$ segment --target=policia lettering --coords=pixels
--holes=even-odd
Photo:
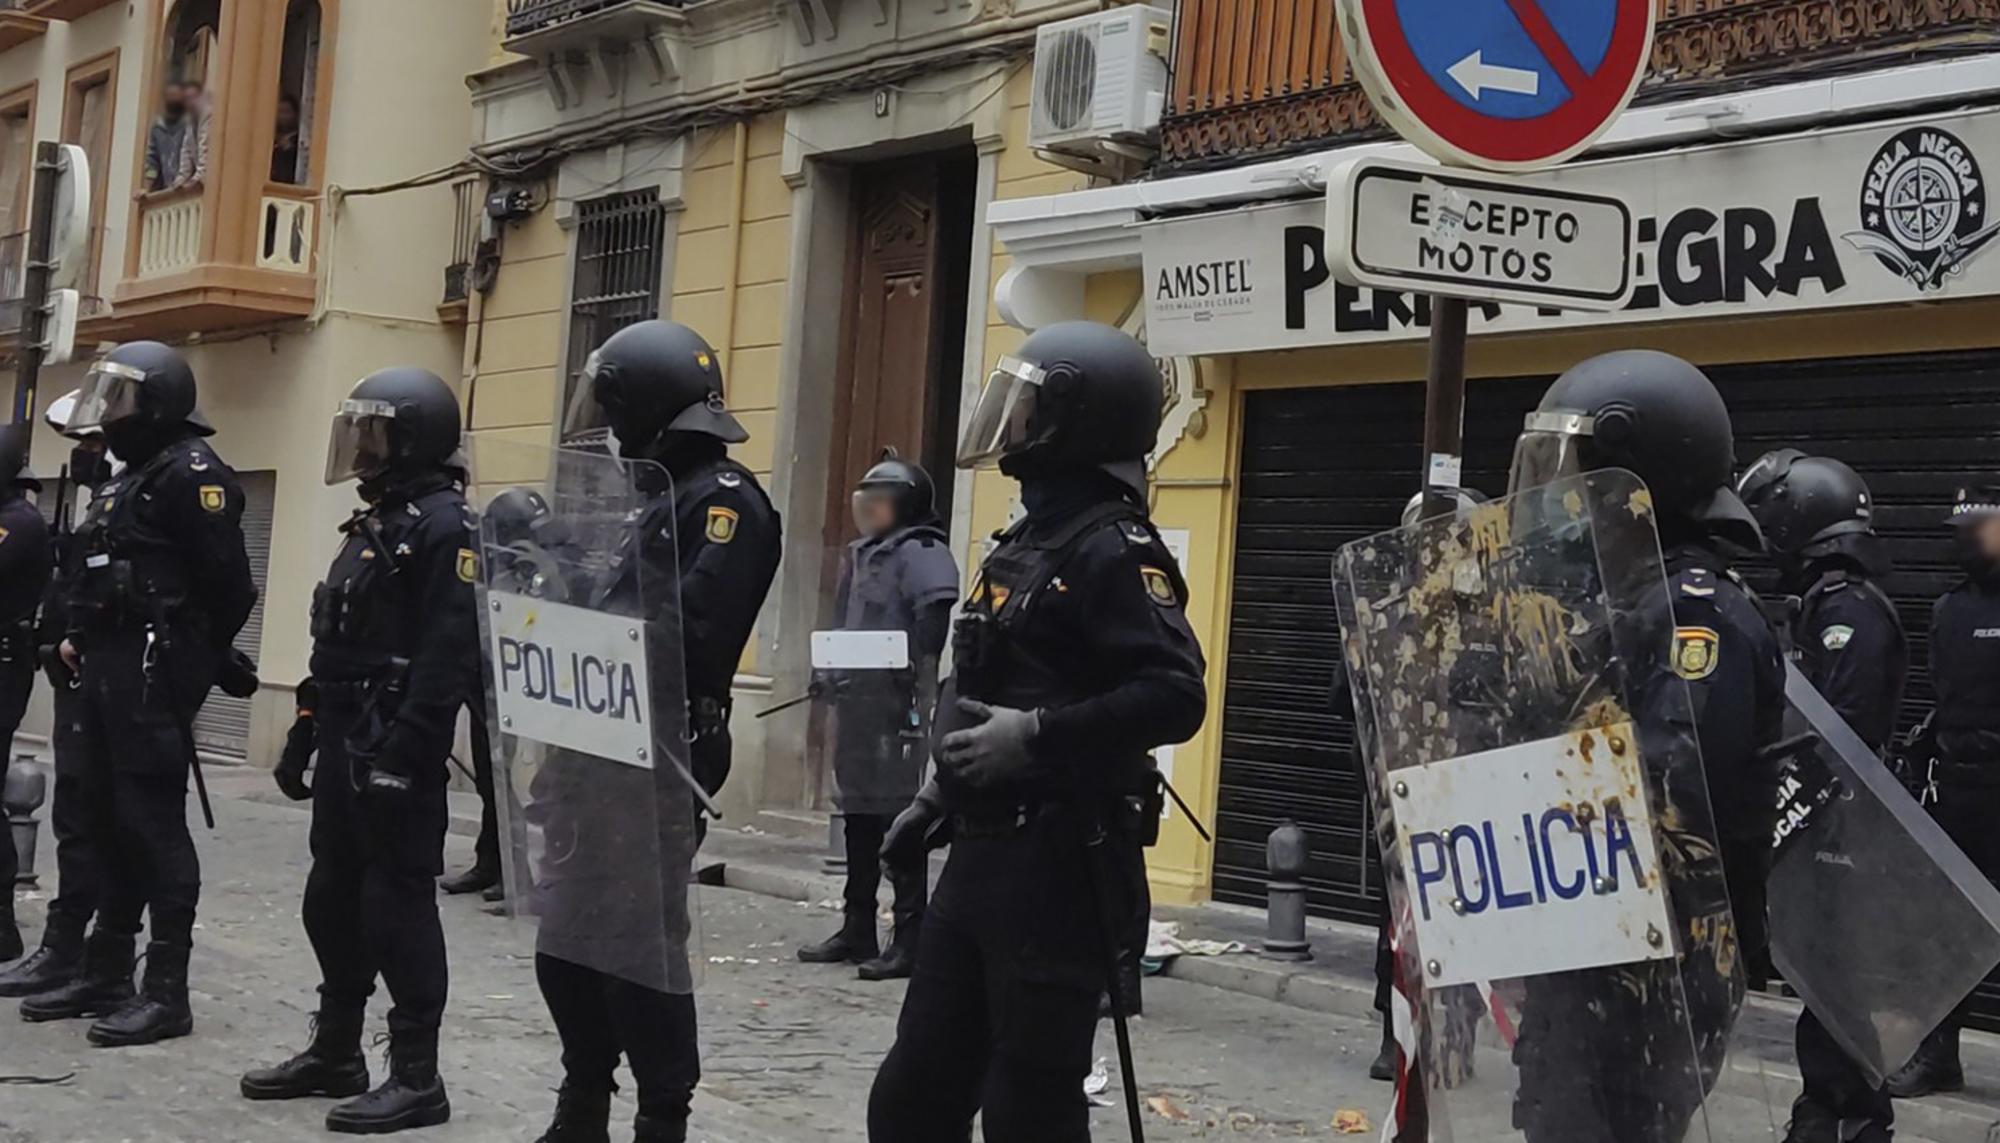
[[[1158,779],[1147,751],[1194,734],[1205,710],[1202,653],[1180,607],[1186,586],[1145,514],[1143,464],[1161,414],[1162,382],[1152,359],[1132,338],[1101,324],[1067,322],[1038,331],[994,373],[969,421],[958,459],[961,467],[992,463],[1020,482],[1025,518],[1001,535],[954,635],[955,674],[942,686],[933,742],[939,773],[891,828],[883,854],[900,863],[949,838],[952,849],[921,931],[920,952],[891,1050],[878,1072],[868,1111],[872,1143],[925,1143],[967,1136],[975,1113],[994,1143],[1067,1143],[1088,1138],[1087,1106],[1076,1094],[1090,1067],[1098,998],[1109,989],[1119,1028],[1129,1115],[1138,1111],[1115,963],[1136,951],[1145,902],[1142,852],[1158,828]]]
[[[500,683],[503,693],[518,693],[527,699],[569,709],[580,709],[618,721],[644,725],[646,707],[639,694],[633,664],[571,652],[566,656],[558,650],[530,641],[504,637],[498,640]]]
[[[244,500],[234,474],[203,438],[213,432],[196,408],[196,378],[178,352],[157,343],[137,342],[117,347],[90,370],[67,428],[73,433],[97,433],[126,467],[123,474],[100,485],[76,537],[82,565],[70,587],[62,660],[80,673],[81,705],[75,728],[91,806],[87,828],[104,857],[101,899],[83,973],[67,987],[26,1001],[22,1014],[31,1021],[101,1015],[89,1038],[104,1046],[143,1044],[189,1034],[194,1024],[188,1001],[187,971],[200,884],[197,855],[184,818],[189,773],[199,781],[191,725],[256,597],[240,525]],[[152,927],[143,988],[133,997],[134,939],[146,914]]]
[[[1622,804],[1608,799],[1600,811],[1588,805],[1550,807],[1539,816],[1521,815],[1521,836],[1532,842],[1517,851],[1496,837],[1495,822],[1463,823],[1448,830],[1413,833],[1408,841],[1410,866],[1422,915],[1428,921],[1432,911],[1431,888],[1450,880],[1452,909],[1469,915],[1549,903],[1550,899],[1575,900],[1587,891],[1603,894],[1617,893],[1622,885],[1644,885],[1640,854]],[[1510,876],[1516,889],[1508,889]]]
[[[330,485],[357,479],[364,504],[342,527],[344,542],[314,595],[311,670],[319,701],[310,721],[320,753],[313,787],[312,866],[305,888],[302,917],[323,976],[311,1045],[289,1061],[244,1075],[241,1094],[253,1100],[354,1096],[328,1113],[327,1127],[339,1133],[381,1133],[446,1122],[452,1110],[438,1070],[438,1038],[448,989],[445,945],[435,900],[447,827],[446,764],[458,711],[467,701],[470,662],[478,655],[471,520],[456,459],[460,428],[457,400],[441,379],[418,368],[392,368],[363,378],[334,415],[326,477]],[[361,1046],[365,1007],[379,975],[391,995],[389,1075],[373,1090]]]

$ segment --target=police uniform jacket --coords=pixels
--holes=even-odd
[[[1960,583],[1934,603],[1929,630],[1930,673],[1936,696],[1936,712],[1933,726],[1941,758],[1937,778],[1942,781],[2000,786],[2000,577],[1974,577]]]
[[[1154,772],[1149,750],[1192,737],[1205,719],[1205,658],[1184,613],[1187,590],[1179,568],[1140,505],[1127,497],[1087,502],[1028,516],[999,534],[968,595],[955,650],[955,673],[940,698],[934,742],[963,724],[954,700],[960,696],[1040,713],[1040,729],[1030,745],[1038,766],[1032,778],[1014,788],[974,793],[940,770],[939,785],[955,810],[1096,795],[1124,796],[1140,792]]]
[[[0,503],[0,641],[9,655],[33,658],[29,635],[38,607],[49,584],[53,557],[49,528],[39,509],[17,492],[9,492]]]
[[[246,501],[237,477],[204,439],[190,434],[163,447],[158,453],[99,486],[76,535],[82,561],[68,596],[67,636],[86,654],[118,633],[149,629],[166,638],[174,685],[187,710],[197,707],[212,683],[221,659],[250,615],[257,596],[240,525]]]
[[[480,658],[475,589],[478,573],[475,525],[456,472],[437,471],[391,484],[341,526],[345,537],[322,585],[315,591],[311,672],[329,703],[345,688],[357,688],[372,700],[382,742],[354,744],[378,751],[385,767],[414,778],[439,778],[460,707],[468,700],[472,676],[467,666]],[[401,687],[392,709],[384,708],[385,683]]]
[[[1904,628],[1892,603],[1872,579],[1845,566],[1826,568],[1801,598],[1799,616],[1794,625],[1796,654],[1800,670],[1837,712],[1871,748],[1881,752],[1893,736],[1907,673],[1908,653]]]

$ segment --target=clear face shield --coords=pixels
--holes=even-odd
[[[600,351],[593,351],[588,357],[570,394],[561,429],[561,439],[567,446],[592,442],[609,437],[609,423],[607,414],[597,395],[598,380],[601,369],[602,357]]]
[[[988,378],[962,438],[956,459],[959,469],[994,465],[1009,450],[1028,443],[1036,404],[1047,374],[1037,365],[1012,357],[1002,357]]]
[[[1593,419],[1587,414],[1560,412],[1532,412],[1526,416],[1523,430],[1517,440],[1510,471],[1508,495],[1512,496],[1584,472],[1582,446],[1594,433]]]
[[[133,367],[109,361],[101,361],[93,366],[78,394],[66,425],[66,432],[73,436],[104,427],[137,415],[140,411],[140,393],[145,380],[145,372]]]
[[[352,479],[371,477],[387,469],[391,461],[391,426],[396,415],[395,406],[389,402],[350,399],[343,402],[334,415],[329,442],[325,480],[328,485],[336,485]]]

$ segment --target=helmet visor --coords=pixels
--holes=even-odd
[[[1517,440],[1511,467],[1508,490],[1510,496],[1583,472],[1585,468],[1581,450],[1593,431],[1592,418],[1584,414],[1565,412],[1535,412],[1527,415],[1523,431]]]
[[[352,479],[372,477],[387,469],[391,462],[391,427],[396,415],[395,406],[389,402],[350,399],[343,402],[333,417],[325,478],[326,484],[335,485]]]
[[[566,444],[580,443],[603,435],[609,427],[608,414],[599,398],[598,384],[602,369],[602,353],[594,350],[589,355],[571,390],[561,430],[561,440]]]
[[[78,394],[66,427],[67,434],[75,436],[140,415],[140,395],[146,373],[133,367],[110,361],[100,361],[92,368]]]
[[[1046,374],[1038,366],[1012,357],[1002,357],[987,379],[978,403],[969,419],[957,453],[956,463],[959,468],[972,468],[994,464],[1008,451],[1029,443],[1034,411]]]

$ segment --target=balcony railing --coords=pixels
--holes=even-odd
[[[200,264],[204,207],[202,186],[195,184],[147,196],[141,203],[139,247],[134,277],[141,281],[166,277],[192,269]]]
[[[1180,0],[1171,91],[1162,127],[1161,165],[1169,170],[1229,165],[1257,158],[1372,138],[1387,131],[1352,76],[1332,15],[1332,0]],[[1707,90],[1753,85],[1783,73],[1789,80],[1804,68],[1821,71],[1852,70],[1891,56],[1905,58],[2000,42],[2000,0],[1660,0],[1651,69],[1638,94],[1641,102],[1688,96]]]
[[[510,37],[541,30],[557,23],[609,9],[625,2],[625,0],[508,0],[507,33]]]

